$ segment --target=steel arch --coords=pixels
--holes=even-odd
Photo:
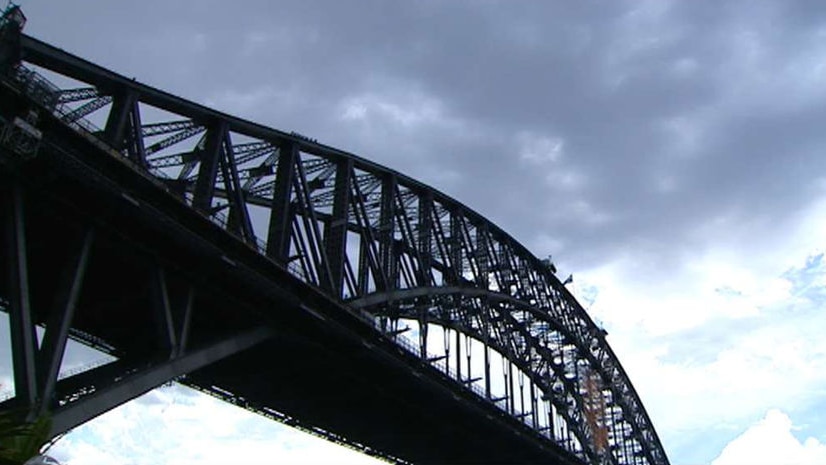
[[[461,329],[506,355],[539,385],[566,419],[580,444],[571,451],[597,462],[600,453],[585,418],[587,388],[576,367],[585,366],[598,377],[608,404],[603,413],[613,418],[609,461],[620,464],[668,464],[666,454],[641,401],[601,331],[548,266],[498,226],[451,197],[398,172],[297,133],[276,130],[224,114],[126,78],[31,37],[19,35],[20,62],[4,68],[4,79],[36,101],[36,111],[51,113],[97,146],[127,163],[249,245],[330,297],[349,304],[353,312],[373,318],[404,317]],[[78,82],[78,86],[62,90],[43,77],[44,71]],[[96,115],[106,122],[100,129],[87,118]],[[484,324],[465,324],[461,321],[476,318]],[[419,351],[426,358],[426,335]]]

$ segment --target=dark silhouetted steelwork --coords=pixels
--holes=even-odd
[[[398,379],[421,380],[398,389],[444,389],[457,405],[468,405],[455,418],[484,418],[512,433],[511,444],[537,451],[531,458],[515,450],[500,456],[528,462],[544,458],[555,463],[668,464],[668,460],[643,405],[600,330],[555,275],[551,260],[540,260],[500,228],[452,198],[400,173],[294,132],[284,132],[232,117],[126,78],[26,35],[8,23],[1,32],[3,57],[19,56],[1,69],[0,124],[9,134],[19,129],[13,122],[34,115],[30,126],[44,136],[32,146],[8,135],[0,148],[0,199],[3,203],[4,240],[2,297],[11,322],[16,396],[0,404],[53,412],[57,434],[172,379],[260,413],[371,454],[395,460],[472,460],[457,450],[418,456],[398,438],[381,437],[379,425],[367,430],[323,415],[307,420],[268,406],[279,395],[262,393],[264,377],[256,384],[239,380],[241,365],[269,347],[306,347],[307,353],[351,351],[351,373],[363,366],[387,367]],[[58,380],[63,351],[70,336],[112,354],[114,362]],[[61,90],[44,77],[47,71],[78,84]],[[256,362],[258,369],[295,354],[275,353]],[[432,428],[450,437],[474,434],[450,429],[450,424]],[[37,347],[34,327],[45,325],[44,343]],[[174,120],[152,121],[146,117],[163,113]],[[92,114],[106,125],[99,129],[86,118]],[[284,409],[302,411],[303,405],[286,403]]]

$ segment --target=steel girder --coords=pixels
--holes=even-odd
[[[68,224],[50,219],[50,215],[15,176],[4,173],[0,197],[3,208],[4,282],[2,286],[9,300],[0,302],[0,310],[8,313],[11,325],[13,368],[16,395],[0,403],[2,409],[18,409],[28,412],[28,418],[33,419],[48,412],[52,421],[51,435],[59,435],[98,415],[165,383],[178,379],[193,371],[267,341],[275,333],[267,325],[247,323],[218,332],[192,329],[193,314],[214,310],[215,305],[203,301],[195,304],[196,284],[157,261],[151,253],[139,251],[136,262],[113,261],[106,251],[121,239],[113,231],[98,232],[94,220],[78,219]],[[87,300],[79,319],[76,310],[84,295],[100,295],[101,289],[112,285],[114,276],[130,278],[131,294],[119,294],[127,301],[134,301],[135,313],[146,313],[144,327],[123,328],[135,335],[137,347],[123,352],[74,329],[77,325],[116,329],[124,317],[113,307],[94,315],[95,307],[103,304]],[[60,372],[67,343],[70,337],[112,354],[106,362],[75,372]],[[59,228],[62,239],[53,245],[44,245],[43,238],[54,234]],[[40,345],[35,336],[35,325],[45,325]],[[0,162],[8,162],[8,153],[0,146]],[[36,238],[37,248],[28,247],[29,238]],[[90,285],[87,278],[91,268],[95,275]],[[148,289],[151,298],[143,300],[144,289]],[[145,334],[155,332],[155,337],[145,338]]]
[[[52,434],[61,434],[85,422],[90,418],[105,412],[155,388],[205,366],[240,352],[265,341],[272,336],[272,331],[264,326],[229,336],[225,339],[194,350],[177,353],[168,359],[158,360],[139,368],[131,368],[121,367],[122,373],[109,380],[101,373],[96,377],[83,376],[85,385],[97,383],[105,384],[102,389],[96,389],[92,392],[83,392],[82,397],[74,398],[58,408],[52,416]],[[113,373],[100,367],[84,373],[92,374],[96,371]]]
[[[518,366],[559,410],[580,442],[575,451],[594,459],[598,452],[584,418],[583,381],[577,367],[585,367],[598,378],[611,405],[606,413],[612,420],[612,462],[623,464],[668,464],[668,459],[635,389],[597,326],[547,266],[496,225],[450,197],[408,177],[347,152],[330,147],[296,133],[275,130],[212,110],[124,77],[23,34],[20,39],[22,60],[78,81],[88,88],[61,91],[22,65],[13,75],[13,84],[32,97],[41,109],[56,114],[83,136],[157,178],[191,206],[325,294],[353,305],[353,312],[373,311],[376,317],[413,318],[421,324],[420,351],[424,358],[428,323],[460,328]],[[82,117],[111,103],[105,131],[95,130]],[[398,300],[392,295],[402,291],[416,292],[415,314],[399,310],[408,297]],[[176,121],[147,121],[147,107],[176,116]],[[555,392],[552,380],[562,382],[562,392]],[[93,101],[70,107],[83,97]],[[483,294],[468,297],[469,289]],[[554,360],[567,357],[568,365]]]
[[[61,91],[59,94],[58,103],[70,103],[79,101],[95,99],[100,96],[96,88],[90,87],[84,87],[82,88],[66,89]]]

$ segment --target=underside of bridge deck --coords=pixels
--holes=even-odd
[[[578,459],[490,403],[461,388],[430,365],[384,338],[340,303],[328,299],[179,201],[154,182],[98,149],[60,123],[46,118],[40,123],[48,138],[34,159],[22,162],[4,151],[0,177],[7,245],[12,242],[14,221],[21,221],[28,295],[31,324],[51,327],[55,312],[66,317],[66,300],[59,297],[66,281],[78,281],[77,254],[85,257],[70,319],[73,336],[109,351],[118,361],[60,381],[53,378],[51,390],[41,391],[45,381],[36,379],[32,406],[19,396],[11,400],[17,406],[52,410],[59,433],[163,382],[176,379],[257,412],[296,419],[297,423],[380,455],[418,463],[580,463]],[[0,293],[8,302],[18,290],[9,267],[4,266]],[[16,98],[25,107],[22,97],[2,88],[5,110],[14,114]],[[200,362],[191,360],[228,342],[244,345],[237,350],[222,350]],[[14,247],[3,247],[0,262],[13,263]],[[250,338],[249,332],[266,327],[267,335]],[[158,288],[162,291],[164,304],[158,304]],[[19,207],[19,218],[8,213]],[[117,391],[131,383],[139,387]]]

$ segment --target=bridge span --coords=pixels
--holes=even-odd
[[[30,419],[48,413],[55,436],[166,382],[176,381],[260,414],[389,461],[420,463],[516,463],[668,465],[668,459],[641,401],[601,331],[559,280],[551,263],[539,259],[499,227],[451,197],[398,172],[297,133],[281,131],[228,115],[129,79],[22,33],[23,18],[6,15],[0,28],[0,199],[2,222],[0,306],[10,317],[15,396],[1,403],[0,409],[25,408]],[[58,376],[65,347],[70,338],[112,355],[115,361],[64,378]],[[45,328],[39,345],[34,330]]]

